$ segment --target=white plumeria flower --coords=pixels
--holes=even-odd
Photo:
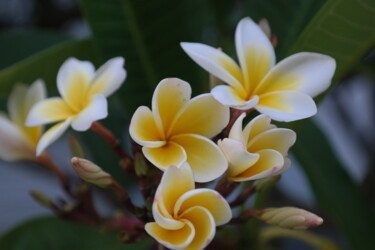
[[[236,29],[235,40],[237,55],[240,66],[227,55],[220,50],[203,44],[182,42],[181,45],[185,52],[198,64],[210,73],[228,84],[214,87],[211,92],[216,99],[223,104],[236,109],[245,110],[254,108],[260,112],[269,115],[272,119],[280,121],[293,121],[309,117],[315,114],[317,110],[313,97],[321,93],[329,87],[332,78],[336,67],[335,59],[318,53],[302,52],[288,57],[275,65],[275,54],[271,43],[263,31],[249,18],[244,18],[239,23]]]
[[[41,138],[37,147],[37,155],[39,155],[51,144],[59,138],[70,125],[74,130],[83,131],[88,130],[93,122],[107,117],[107,102],[106,98],[118,89],[122,84],[126,76],[126,72],[123,66],[125,60],[121,57],[117,57],[108,61],[96,71],[92,63],[87,61],[80,61],[74,58],[70,58],[65,61],[59,70],[57,77],[57,84],[58,90],[62,97],[53,97],[42,101],[33,106],[27,119],[26,125],[33,126],[55,122],[59,122],[48,130]]]
[[[8,99],[7,107],[8,106],[9,117],[4,114],[0,114],[0,159],[8,161],[31,160],[36,160],[35,154],[38,141],[42,133],[42,126],[28,127],[24,125],[28,113],[31,106],[40,101],[46,98],[46,91],[44,83],[42,80],[37,80],[29,87],[24,84],[17,84],[13,89]]]
[[[228,173],[229,178],[234,181],[246,181],[259,179],[279,174],[284,171],[290,166],[290,162],[287,156],[288,150],[296,142],[296,136],[295,132],[289,129],[279,128],[269,122],[272,120],[266,115],[260,115],[256,117],[242,129],[242,124],[245,114],[241,114],[231,128],[228,138],[218,141],[218,145],[223,152],[229,162]]]

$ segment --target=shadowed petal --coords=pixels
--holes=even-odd
[[[282,91],[278,92],[273,92],[262,95],[261,94],[259,102],[255,108],[260,112],[270,116],[273,120],[282,121],[288,122],[302,119],[310,117],[317,113],[317,109],[314,100],[308,95],[300,92],[290,91]]]
[[[227,125],[229,121],[230,114],[229,109],[221,104],[213,98],[211,94],[203,94],[194,98],[185,105],[185,109],[181,110],[180,114],[175,122],[171,128],[171,136],[179,134],[189,133],[193,134],[197,134],[205,136],[209,138],[213,137],[221,132]]]
[[[100,94],[104,95],[106,97],[110,96],[113,93],[120,88],[126,76],[126,72],[124,68],[123,69],[124,63],[124,57],[117,57],[111,59],[108,61],[98,69],[91,83],[89,90],[89,95]]]
[[[98,94],[98,95],[91,96],[89,102],[85,108],[73,119],[72,124],[72,128],[78,131],[85,131],[90,128],[91,124],[95,121],[102,119],[103,119],[108,116],[107,107],[107,102],[106,98],[102,95]]]
[[[262,79],[275,64],[275,56],[273,46],[268,38],[258,25],[254,23],[249,17],[242,19],[238,24],[236,29],[235,38],[237,54],[244,75],[245,85],[247,92],[252,90],[260,83]]]
[[[40,139],[40,140],[37,146],[36,155],[39,156],[47,147],[58,139],[66,130],[69,126],[72,120],[72,118],[68,118],[63,122],[57,124],[52,127],[45,132]]]
[[[25,117],[27,116],[27,111],[29,110],[25,110],[25,99],[28,90],[26,85],[24,84],[16,84],[13,88],[8,99],[8,100],[7,104],[10,118],[14,123],[20,126],[23,126],[25,121]]]
[[[67,119],[67,118],[76,115],[73,111],[61,98],[57,97],[52,97],[54,98],[49,98],[35,104],[31,109],[27,118],[26,123],[27,126],[33,126],[40,125]]]
[[[187,134],[182,135],[174,136],[171,140],[182,146],[186,153],[187,157],[187,161],[192,169],[195,182],[207,182],[215,179],[223,174],[226,170],[228,165],[227,161],[225,157],[216,144],[210,140],[202,136],[199,135]]]
[[[247,124],[243,130],[244,144],[247,145],[249,141],[249,140],[253,138],[259,134],[267,130],[269,130],[276,127],[275,125],[271,124],[271,119],[268,115],[261,114],[254,118]]]
[[[301,52],[288,57],[277,64],[264,79],[255,92],[259,94],[277,91],[301,91],[313,97],[325,91],[329,86],[335,71],[336,65],[335,60],[331,57],[317,53]]]
[[[229,205],[225,199],[217,192],[211,189],[203,188],[192,190],[182,195],[178,200],[175,206],[174,210],[174,214],[178,215],[182,214],[189,209],[197,206],[206,208],[213,217],[217,226],[222,225],[226,223],[230,220],[232,216],[231,209]]]
[[[223,105],[242,110],[247,110],[254,107],[257,104],[259,99],[258,96],[254,96],[249,100],[243,99],[246,97],[241,97],[237,91],[231,87],[229,86],[220,85],[215,87],[211,90],[211,93],[217,101],[223,104]]]

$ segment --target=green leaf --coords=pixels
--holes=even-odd
[[[85,59],[90,60],[95,62],[96,56],[94,48],[91,40],[83,40],[81,41],[70,41],[59,44],[45,50],[21,61],[0,71],[0,98],[5,98],[9,93],[13,85],[17,82],[21,82],[30,83],[39,78],[44,79],[46,82],[49,92],[56,93],[56,84],[55,84],[57,72],[63,62],[69,57],[73,56],[82,60]]]
[[[149,248],[153,241],[148,240],[144,240],[137,243],[129,244],[122,244],[114,233],[108,233],[100,232],[96,229],[83,225],[64,221],[55,217],[45,217],[34,219],[13,229],[0,238],[0,249],[13,250],[39,250],[43,249],[60,250],[104,250],[119,250],[126,249],[133,250]]]
[[[67,40],[67,36],[57,32],[47,31],[34,30],[28,31],[16,31],[6,30],[0,32],[0,53],[1,57],[0,64],[0,69],[4,68],[36,53],[46,48],[56,44],[60,43],[65,40]]]
[[[120,92],[128,118],[139,105],[149,105],[154,88],[161,79],[168,77],[179,77],[189,82],[192,86],[194,93],[203,93],[204,86],[208,86],[208,82],[202,82],[198,72],[203,72],[184,53],[179,44],[182,41],[200,41],[205,23],[204,1],[198,0],[184,0],[180,1],[170,0],[157,1],[137,0],[109,0],[105,1],[99,0],[80,0],[82,10],[87,21],[91,28],[96,44],[105,60],[117,56],[124,56],[126,60],[126,68],[128,72],[128,77]]]
[[[373,48],[375,44],[375,1],[371,0],[329,0],[319,11],[314,17],[290,50],[290,54],[302,51],[313,51],[329,55],[336,59],[337,64],[337,68],[335,76],[336,81],[345,76],[351,68],[359,62],[369,50]]]
[[[372,249],[375,244],[375,239],[373,236],[373,230],[375,223],[375,212],[358,187],[353,181],[334,154],[326,137],[315,124],[308,120],[303,128],[299,130],[297,143],[293,148],[293,154],[297,159],[306,174],[320,207],[323,208],[326,213],[330,215],[346,237],[352,249]]]

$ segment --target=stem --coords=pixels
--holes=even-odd
[[[115,191],[116,191],[116,193],[123,205],[132,213],[136,215],[138,215],[139,210],[137,208],[131,201],[128,193],[121,185],[116,182],[115,182],[108,187]]]
[[[252,185],[244,189],[241,193],[235,200],[230,203],[230,206],[233,208],[237,206],[242,205],[253,193],[254,195],[255,187],[256,186]]]
[[[91,130],[100,135],[105,141],[113,150],[116,154],[117,154],[122,158],[127,158],[131,160],[132,160],[132,156],[131,158],[123,149],[121,145],[119,140],[114,136],[112,132],[97,121],[91,125]]]
[[[231,111],[230,120],[227,126],[224,131],[225,136],[226,135],[229,135],[229,133],[233,125],[239,116],[243,113],[248,114],[254,110],[252,109],[247,110],[243,110],[233,109],[231,107]]]
[[[232,192],[239,184],[238,182],[234,182],[229,180],[227,175],[224,175],[219,181],[216,186],[215,189],[217,191],[224,197],[225,197],[229,196]]]

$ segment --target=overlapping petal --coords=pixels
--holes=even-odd
[[[126,72],[124,68],[124,58],[120,57],[116,57],[109,60],[97,70],[89,88],[88,95],[102,94],[106,97],[110,96],[113,93],[118,89],[119,89],[122,83],[126,77]]]
[[[243,130],[244,144],[247,145],[249,141],[250,138],[253,138],[259,134],[263,132],[277,127],[275,125],[271,124],[271,119],[269,116],[262,114],[264,115],[259,115],[253,119],[247,124]]]
[[[185,150],[187,157],[187,161],[192,169],[195,181],[198,182],[207,182],[215,179],[220,176],[226,171],[228,164],[226,158],[215,143],[205,137],[199,135],[191,134],[182,134],[170,138],[179,145]]]
[[[247,100],[246,96],[240,96],[238,92],[237,92],[232,88],[233,87],[220,85],[215,87],[211,90],[211,94],[213,95],[215,99],[224,105],[227,106],[237,109],[243,110],[247,110],[254,107],[258,102],[259,101],[259,97],[254,95],[251,99]]]
[[[66,130],[69,126],[72,121],[73,118],[69,118],[64,121],[55,125],[49,129],[43,134],[38,143],[36,151],[36,155],[39,156],[46,148],[60,137]]]
[[[190,100],[180,112],[180,113],[172,127],[171,126],[170,136],[181,134],[198,134],[210,138],[216,135],[222,131],[228,123],[230,115],[229,113],[229,109],[221,104],[213,98],[211,94],[202,94]]]

